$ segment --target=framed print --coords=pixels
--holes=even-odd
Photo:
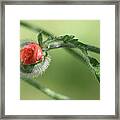
[[[106,119],[119,119],[119,67],[119,17],[120,11],[119,13],[120,6],[118,0],[104,1],[13,1],[2,1],[1,6],[2,11],[1,14],[1,83],[1,118],[4,119],[64,119]]]

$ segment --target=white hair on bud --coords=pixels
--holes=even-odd
[[[21,77],[32,78],[37,78],[40,74],[41,76],[44,71],[45,73],[45,71],[48,67],[51,61],[50,56],[46,56],[43,61],[35,65],[31,73],[26,73],[21,71],[20,74]]]

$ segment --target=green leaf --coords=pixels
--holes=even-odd
[[[94,58],[89,56],[90,62],[94,67],[98,66],[99,64],[99,62]]]
[[[42,42],[43,40],[42,36],[42,32],[39,32],[38,37],[38,42],[40,46],[42,46]]]

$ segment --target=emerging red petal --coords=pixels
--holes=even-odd
[[[37,63],[38,61],[42,61],[42,56],[43,56],[41,47],[36,43],[32,43],[34,42],[30,43],[24,46],[20,51],[20,60],[23,64],[28,65]]]

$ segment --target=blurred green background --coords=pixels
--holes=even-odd
[[[59,93],[67,96],[75,100],[99,100],[100,98],[100,86],[97,81],[95,77],[89,70],[87,66],[79,60],[75,58],[69,53],[64,50],[65,49],[59,48],[61,49],[56,49],[49,51],[49,53],[52,59],[50,65],[46,71],[43,75],[38,77],[37,81],[49,88]],[[82,42],[86,44],[93,45],[99,47],[100,47],[100,21],[98,20],[27,20],[23,21],[35,26],[42,28],[47,31],[52,33],[57,36],[64,35],[73,35],[77,38]],[[25,82],[21,80],[20,85],[20,99],[23,100],[50,100],[51,98],[31,86]],[[20,28],[20,40],[33,40],[37,41],[37,33],[22,26]],[[99,55],[91,52],[90,54],[94,57],[99,61],[100,57]]]

